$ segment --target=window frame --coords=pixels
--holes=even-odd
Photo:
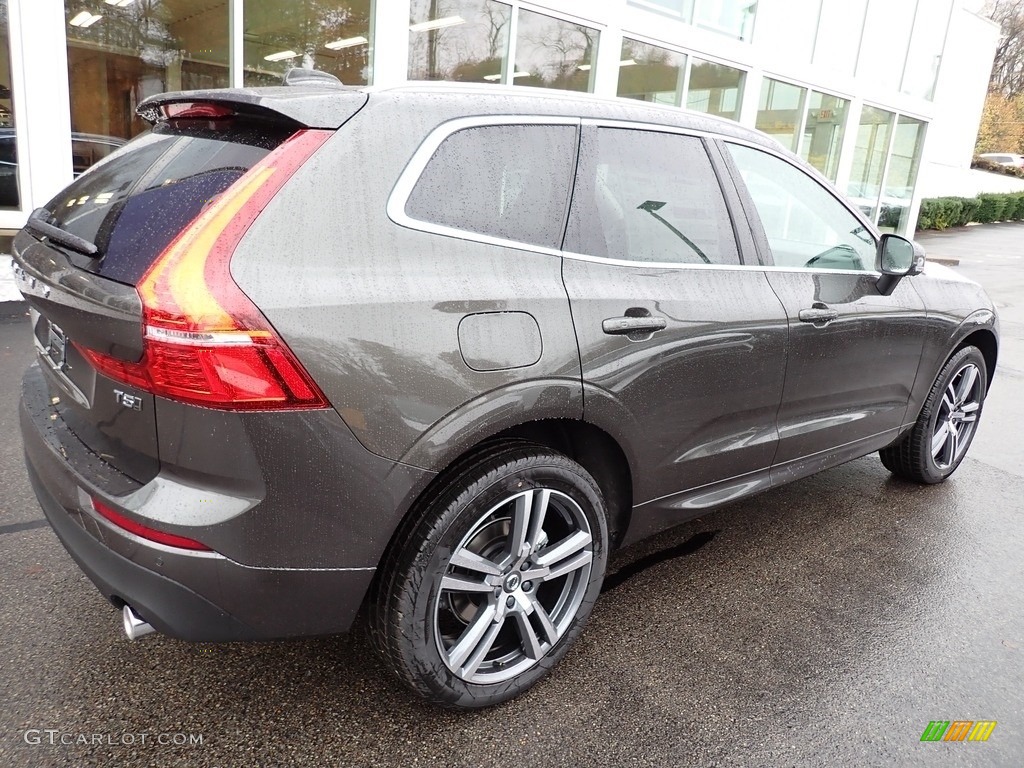
[[[819,186],[869,232],[875,241],[876,249],[881,235],[876,225],[857,208],[850,203],[818,170],[801,159],[792,157],[774,148],[733,137],[720,137],[718,141],[721,155],[727,167],[754,236],[763,268],[771,271],[827,274],[880,275],[876,258],[871,268],[862,270],[807,267],[794,267],[775,264],[770,244],[756,205],[726,144],[735,144],[763,152],[787,163]]]

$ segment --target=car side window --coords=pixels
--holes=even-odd
[[[572,203],[565,247],[567,251],[606,258],[639,262],[706,264],[739,264],[739,255],[732,225],[719,182],[702,141],[696,137],[645,130],[618,128],[599,128],[595,140],[584,145]]]
[[[769,243],[775,265],[785,267],[858,270],[868,271],[875,267],[876,239],[849,210],[812,177],[792,164],[772,154],[742,145],[725,143],[752,198]]]
[[[406,202],[405,214],[416,220],[489,236],[550,248],[559,248],[576,156],[577,127],[573,125],[492,125],[460,129],[445,139],[430,158]]]

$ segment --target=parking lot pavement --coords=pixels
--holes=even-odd
[[[158,636],[133,644],[123,638],[119,621],[45,527],[25,528],[41,517],[22,471],[19,440],[14,428],[18,371],[31,357],[25,321],[0,321],[0,563],[0,622],[5,652],[0,671],[0,766],[173,765],[203,766],[352,765],[538,766],[841,765],[1020,765],[1024,760],[1024,595],[1022,588],[1024,477],[1020,464],[1005,461],[1024,423],[1021,405],[1023,266],[1010,263],[1024,229],[995,229],[1001,236],[975,230],[943,237],[944,248],[966,249],[960,270],[986,283],[1003,310],[1006,345],[975,447],[955,477],[941,486],[921,487],[892,479],[872,456],[728,507],[621,553],[612,560],[608,585],[579,644],[547,680],[521,699],[488,711],[455,715],[422,706],[387,676],[361,635],[261,644],[193,645]],[[993,720],[999,723],[986,743],[921,743],[922,731],[933,720]],[[973,251],[969,241],[980,234],[986,245]]]

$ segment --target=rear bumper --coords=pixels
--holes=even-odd
[[[216,552],[190,552],[148,541],[112,525],[92,511],[92,497],[120,507],[126,491],[134,497],[148,486],[133,490],[130,478],[102,477],[94,471],[95,455],[87,462],[70,446],[75,437],[60,434],[59,422],[45,416],[45,394],[37,368],[28,371],[19,410],[28,472],[39,503],[60,541],[104,596],[116,607],[128,603],[159,632],[185,640],[206,642],[268,639],[336,633],[349,629],[375,571],[372,567],[334,568],[261,567],[244,564]],[[165,485],[173,480],[161,478]]]

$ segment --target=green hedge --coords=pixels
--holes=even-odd
[[[918,230],[932,229],[941,230],[951,227],[963,226],[971,222],[984,223],[1024,220],[1024,192],[1009,193],[981,194],[974,198],[951,197],[929,198],[922,200],[917,225]]]

